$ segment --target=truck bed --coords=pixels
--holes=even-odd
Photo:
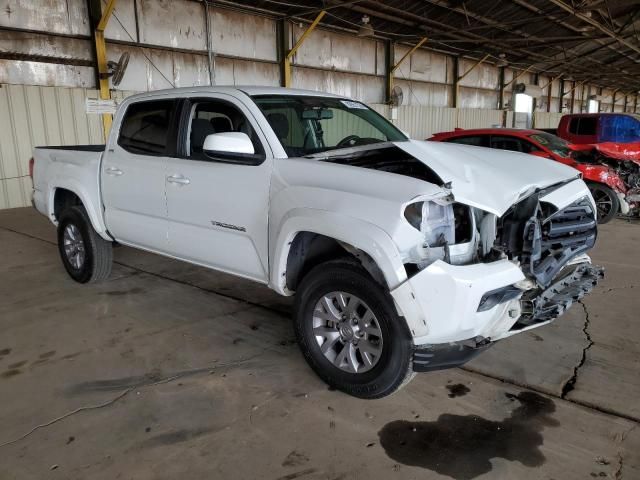
[[[105,149],[105,145],[70,145],[68,146],[56,146],[36,147],[33,154],[34,162],[34,168],[33,181],[34,185],[33,200],[34,207],[40,212],[55,222],[56,191],[67,190],[77,195],[85,207],[94,227],[98,233],[102,234],[106,229],[103,222],[100,189],[100,168],[102,155]]]

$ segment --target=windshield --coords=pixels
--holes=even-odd
[[[555,135],[549,133],[543,132],[530,135],[531,139],[554,153],[564,157],[570,157],[570,153],[571,151],[567,142],[561,138]]]
[[[299,157],[337,149],[390,141],[407,141],[406,136],[386,119],[360,102],[345,99],[311,96],[285,95],[253,96],[252,97],[265,116],[289,157]]]

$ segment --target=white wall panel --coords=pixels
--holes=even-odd
[[[137,0],[140,38],[141,43],[191,50],[206,50],[205,17],[203,4],[188,0]]]
[[[460,86],[459,89],[459,95],[458,104],[461,108],[480,109],[496,109],[498,104],[499,91],[494,91]],[[505,100],[509,100],[510,96],[511,95],[505,94]]]
[[[380,103],[384,101],[384,79],[380,77],[368,76],[339,72],[333,72],[309,68],[295,67],[293,70],[293,88],[299,88],[327,92],[345,96],[355,98],[367,103]]]
[[[482,63],[471,70],[460,82],[461,86],[489,89],[498,89],[499,83],[499,69],[493,65],[485,63]],[[477,62],[477,61],[466,59],[461,59],[459,63],[459,75],[462,76],[472,68]]]
[[[424,140],[436,133],[450,131],[456,128],[487,128],[497,125],[502,125],[503,110],[471,109],[459,109],[444,107],[414,106],[399,106],[397,110],[397,120],[393,120],[394,124],[409,134],[412,139]],[[369,105],[379,113],[389,119],[391,118],[391,108],[384,104]]]
[[[295,65],[316,67],[351,72],[371,74],[377,74],[377,44],[381,42],[372,39],[359,37],[351,35],[336,33],[321,29],[315,29],[307,38],[295,55],[294,60]],[[306,28],[294,25],[292,29],[293,33],[293,44],[300,37]]]
[[[452,86],[441,84],[427,83],[423,82],[402,80],[399,79],[395,81],[395,85],[401,87],[403,91],[403,105],[418,106],[423,106],[446,107],[450,105],[451,101]]]
[[[279,68],[276,64],[260,62],[254,62],[246,60],[223,58],[216,58],[215,63],[215,81],[216,85],[252,85],[279,86],[280,79]]]
[[[48,86],[89,87],[95,87],[95,76],[93,67],[77,66],[29,61],[6,60],[0,59],[0,84],[19,84]]]
[[[445,107],[427,107],[408,106],[404,107],[400,107],[398,113],[398,118],[396,125],[403,130],[409,133],[410,137],[417,140],[424,140],[439,132],[453,130],[456,126],[456,109]]]
[[[534,124],[535,128],[557,128],[561,117],[564,115],[556,112],[535,112],[534,117]]]
[[[0,30],[0,52],[22,55],[33,55],[55,57],[60,59],[93,61],[92,46],[90,40],[86,39],[71,38],[34,33],[7,31]]]
[[[401,78],[426,82],[447,84],[445,83],[452,83],[452,75],[453,61],[451,58],[441,54],[422,49],[419,49],[404,61],[396,71],[396,77]],[[395,64],[409,51],[409,46],[397,45],[394,51]]]
[[[46,32],[66,34],[86,35],[90,34],[86,0],[17,0],[0,0],[0,26],[25,29],[41,32]]]
[[[140,41],[137,37],[135,4],[133,0],[117,0],[115,6],[112,17],[108,23],[105,32],[105,38],[126,41]]]
[[[97,98],[98,94],[96,90],[72,88],[7,85],[0,85],[0,171],[0,209],[25,206],[29,206],[32,187],[28,172],[28,162],[35,146],[52,145],[95,144],[103,143],[101,116],[85,114],[85,97]]]
[[[277,61],[276,21],[265,17],[244,14],[228,10],[210,7],[212,46],[213,51],[221,54],[250,59],[257,59]]]
[[[107,52],[109,60],[116,61],[125,50],[131,54],[127,70],[120,85],[116,88],[122,90],[149,91],[177,87],[209,85],[208,60],[205,55],[184,53],[155,49],[127,46],[116,44],[108,44]]]
[[[459,108],[457,114],[457,127],[469,129],[472,128],[488,128],[502,125],[503,110],[477,109]]]

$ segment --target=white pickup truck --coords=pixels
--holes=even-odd
[[[577,171],[553,161],[517,153],[409,139],[391,123],[359,101],[317,92],[263,87],[199,87],[152,92],[130,97],[120,104],[106,145],[35,148],[33,205],[58,227],[59,251],[68,274],[79,283],[102,280],[110,275],[113,243],[125,244],[264,283],[281,295],[295,295],[294,326],[301,350],[314,371],[331,386],[361,398],[378,398],[392,393],[412,378],[413,373],[458,366],[497,341],[550,322],[592,289],[603,272],[586,256],[596,239],[595,205]]]

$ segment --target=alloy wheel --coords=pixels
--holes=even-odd
[[[80,270],[84,264],[86,256],[84,241],[78,228],[73,224],[67,224],[64,230],[63,237],[64,252],[69,263],[75,270]]]
[[[333,365],[346,372],[353,373],[363,373],[373,368],[378,362],[382,354],[383,344],[382,332],[378,320],[366,303],[355,295],[340,291],[325,294],[316,304],[313,314],[313,332],[322,353]]]

